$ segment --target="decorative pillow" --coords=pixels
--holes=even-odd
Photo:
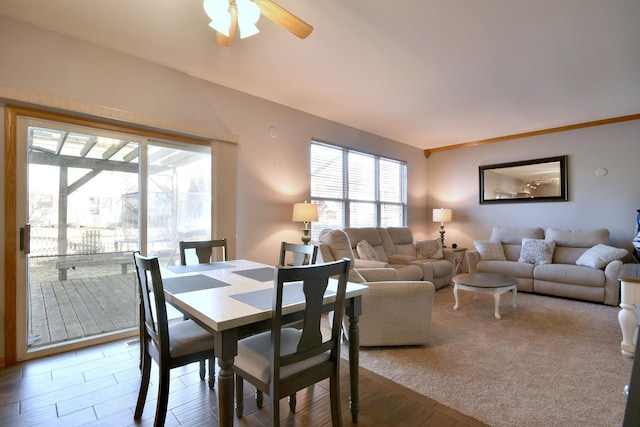
[[[380,261],[377,256],[375,249],[365,240],[362,240],[357,244],[356,249],[360,259],[367,260]]]
[[[576,265],[586,266],[598,269],[602,269],[610,262],[614,260],[620,259],[627,255],[628,251],[625,249],[617,248],[602,244],[597,244],[597,245],[589,249],[576,260]]]
[[[442,250],[441,243],[440,239],[431,239],[429,240],[417,241],[415,245],[416,249],[417,259],[443,259],[444,257]]]
[[[547,264],[551,264],[556,244],[553,240],[534,239],[528,238],[523,238],[521,252],[518,262],[528,263],[536,265]]]
[[[474,245],[478,251],[480,255],[481,260],[499,260],[506,261],[503,247],[501,242],[488,241],[474,240]]]

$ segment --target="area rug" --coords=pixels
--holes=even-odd
[[[433,315],[433,328],[429,345],[424,347],[364,348],[359,352],[361,366],[480,421],[495,427],[584,426],[621,426],[627,399],[621,393],[630,378],[632,360],[620,355],[621,332],[616,318],[620,308],[591,303],[524,293],[517,293],[517,308],[511,308],[511,293],[504,295],[500,306],[501,320],[494,318],[494,299],[484,294],[477,301],[470,292],[460,292],[461,307],[457,312],[452,309],[454,302],[452,286],[436,291]]]

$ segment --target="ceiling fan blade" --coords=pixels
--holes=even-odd
[[[234,39],[237,26],[237,11],[232,9],[231,14],[231,21],[229,29],[229,37],[228,37],[221,33],[217,31],[215,42],[217,46],[228,47],[232,45]]]
[[[260,0],[259,3],[260,10],[262,15],[279,25],[298,37],[302,39],[306,38],[313,31],[313,27],[299,18],[289,12],[271,1],[272,0]]]

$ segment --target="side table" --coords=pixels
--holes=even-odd
[[[467,249],[468,248],[455,248],[445,247],[442,251],[451,252],[454,254],[454,258],[453,275],[454,276],[460,273],[460,271]]]
[[[635,310],[637,304],[640,304],[640,264],[624,264],[618,277],[621,287],[621,309],[618,315],[618,318],[622,333],[621,352],[624,356],[630,357],[634,357],[636,346],[636,337],[638,321],[638,317]]]

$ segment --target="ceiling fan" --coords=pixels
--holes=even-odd
[[[255,25],[261,14],[303,40],[312,32],[313,27],[270,0],[204,0],[204,7],[205,11],[212,21],[209,25],[217,31],[216,38],[216,46],[231,46],[235,37],[236,28],[239,28],[240,38],[245,38],[260,32]]]

